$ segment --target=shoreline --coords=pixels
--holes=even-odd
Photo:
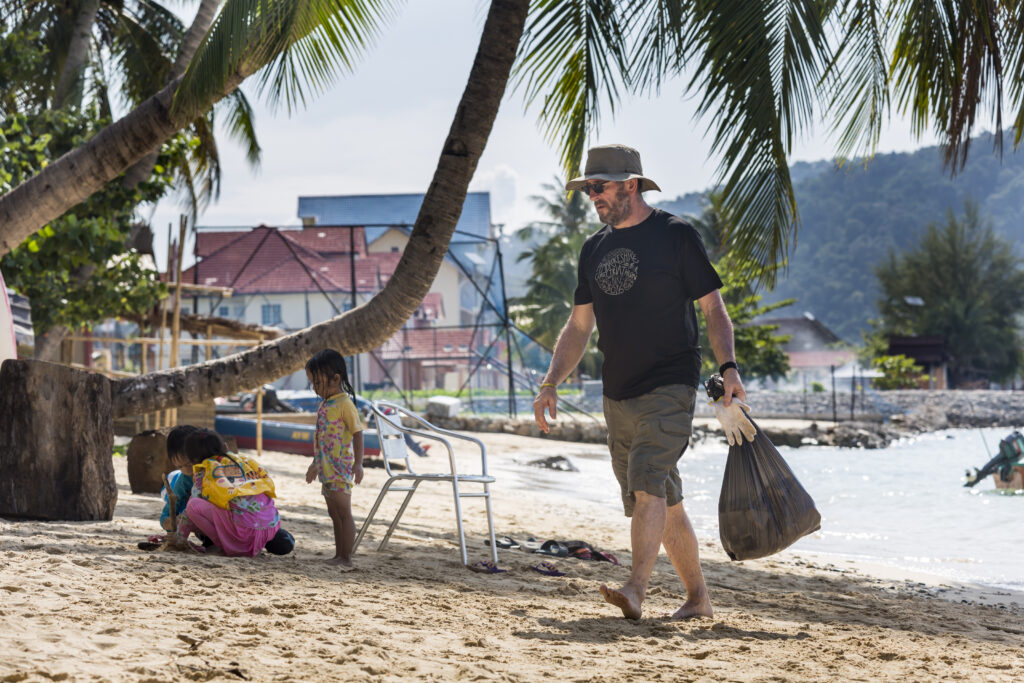
[[[716,616],[681,622],[661,618],[684,601],[686,595],[665,555],[657,560],[642,620],[629,622],[599,598],[598,585],[623,583],[629,574],[629,530],[622,515],[595,501],[568,499],[557,491],[494,487],[495,532],[521,538],[579,538],[615,554],[623,565],[541,557],[516,550],[498,551],[503,574],[471,573],[460,564],[450,486],[421,485],[386,550],[376,550],[399,498],[386,503],[355,556],[356,571],[341,574],[321,562],[333,554],[333,539],[319,485],[305,485],[306,457],[268,452],[260,459],[274,477],[282,520],[298,541],[294,555],[248,559],[138,550],[134,544],[157,531],[158,495],[130,493],[125,458],[114,458],[119,498],[112,522],[0,522],[0,680],[154,681],[161,680],[355,681],[467,680],[803,680],[980,678],[1007,682],[1024,678],[1024,606],[985,604],[968,595],[936,590],[903,572],[898,579],[867,572],[868,566],[796,551],[740,563],[730,562],[716,541],[699,539],[703,564]],[[493,463],[568,449],[571,445],[494,433],[482,436]],[[488,556],[482,501],[467,498],[463,503],[470,562]],[[352,499],[356,522],[361,524],[385,478],[383,470],[370,467]],[[530,569],[540,559],[552,560],[566,576],[544,576]],[[460,468],[470,468],[475,454],[461,447],[455,452]],[[444,463],[433,453],[413,465]]]

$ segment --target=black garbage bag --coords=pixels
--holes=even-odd
[[[733,561],[761,558],[783,550],[802,537],[820,529],[820,516],[813,501],[774,446],[752,419],[757,430],[753,443],[744,439],[742,444],[730,446],[719,501],[719,527],[722,546]],[[722,395],[721,378],[715,375],[705,383],[713,400]]]

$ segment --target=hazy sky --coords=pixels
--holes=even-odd
[[[244,87],[256,111],[256,129],[264,151],[260,170],[249,170],[240,146],[222,134],[219,139],[223,165],[222,195],[201,216],[198,224],[214,226],[295,225],[298,195],[425,192],[475,54],[487,7],[483,0],[411,0],[405,4],[352,74],[340,76],[330,88],[303,110],[270,112],[256,88],[254,76]],[[694,120],[695,103],[683,99],[683,81],[669,82],[657,98],[624,101],[614,119],[607,113],[590,144],[621,142],[639,148],[645,170],[665,191],[646,195],[650,202],[708,188],[714,181],[717,160],[710,158],[705,122]],[[525,111],[522,93],[508,91],[470,189],[491,192],[493,221],[517,228],[540,216],[529,197],[542,192],[541,183],[551,182],[559,169],[557,151],[546,143],[537,126],[537,111]],[[168,223],[177,225],[178,205],[166,198],[152,215],[158,262],[165,267]],[[814,160],[832,157],[835,142],[819,130],[796,148],[792,160]],[[912,140],[908,126],[897,121],[885,132],[879,151],[907,150],[935,142]]]

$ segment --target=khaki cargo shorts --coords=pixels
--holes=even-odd
[[[619,483],[625,515],[631,518],[635,503],[635,491],[642,491],[665,500],[668,507],[680,503],[683,497],[677,462],[687,447],[691,433],[697,388],[682,384],[659,387],[644,395],[619,401],[605,397],[603,403],[613,470]]]

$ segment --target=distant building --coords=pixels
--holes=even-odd
[[[927,388],[932,389],[948,389],[948,363],[949,357],[945,347],[945,338],[938,336],[893,336],[889,337],[888,355],[903,355],[914,360],[916,364],[923,367],[928,377]]]
[[[293,331],[314,325],[365,302],[385,286],[397,267],[424,195],[346,195],[329,197],[300,197],[298,213],[303,223],[302,228],[276,228],[263,225],[250,229],[200,228],[196,238],[196,264],[183,273],[183,282],[233,289],[230,299],[205,293],[185,301],[196,313],[273,326]],[[446,256],[424,301],[400,332],[373,353],[361,355],[356,373],[361,384],[369,388],[391,384],[407,389],[459,388],[471,372],[480,353],[495,342],[496,329],[474,329],[483,300],[480,283],[489,265],[485,257],[491,232],[489,193],[469,193],[452,243],[466,242]],[[473,386],[499,387],[504,379],[495,371],[492,378],[485,369]],[[282,388],[300,388],[307,384],[303,373],[281,382]]]
[[[805,386],[816,381],[827,385],[831,378],[831,370],[855,361],[857,355],[852,349],[838,348],[843,342],[840,338],[812,314],[806,311],[802,316],[781,318],[757,318],[754,323],[764,325],[775,325],[779,327],[773,334],[777,336],[787,336],[791,339],[781,346],[788,356],[791,372],[787,379],[790,384]]]

